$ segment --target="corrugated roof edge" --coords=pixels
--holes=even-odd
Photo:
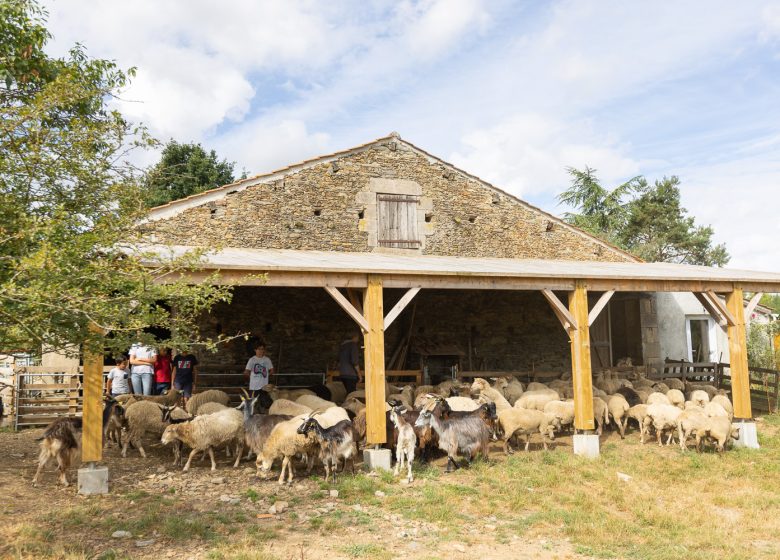
[[[560,225],[610,250],[617,252],[635,262],[644,262],[643,260],[617,246],[610,243],[550,213],[545,211],[494,185],[432,154],[410,142],[401,138],[397,131],[390,134],[351,148],[315,157],[266,173],[257,175],[164,204],[150,209],[148,221],[155,221],[174,216],[190,208],[201,205],[267,181],[275,176],[290,174],[309,167],[351,155],[392,140],[400,142],[424,156],[442,165],[508,197],[530,210],[539,213]]]

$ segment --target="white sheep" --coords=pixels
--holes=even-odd
[[[607,403],[608,410],[619,430],[621,439],[624,439],[627,420],[626,415],[630,407],[626,399],[621,394],[617,394],[610,397]]]
[[[649,405],[658,404],[665,404],[670,405],[672,404],[669,398],[665,394],[656,391],[650,394],[646,399],[645,403]]]
[[[572,401],[551,400],[544,405],[543,412],[554,415],[558,420],[561,427],[566,426],[573,426],[575,414],[574,402]]]
[[[337,406],[334,402],[323,399],[315,395],[302,395],[294,400],[298,404],[306,406],[315,411],[323,411],[332,407]]]
[[[234,467],[238,466],[244,446],[244,418],[241,412],[231,407],[214,413],[202,416],[198,416],[187,422],[172,424],[165,428],[161,440],[164,445],[178,440],[191,448],[191,452],[182,471],[188,471],[192,460],[198,451],[207,450],[211,461],[211,471],[216,470],[216,462],[214,456],[213,448],[222,445],[229,445],[235,441],[238,445]]]
[[[726,395],[718,394],[711,398],[711,403],[716,403],[722,406],[727,413],[728,413],[729,417],[733,419],[733,406],[731,402]]]
[[[503,389],[503,393],[508,402],[514,406],[515,401],[521,397],[525,390],[521,382],[514,378],[500,378],[507,382]]]
[[[658,445],[661,446],[661,442],[664,431],[669,430],[669,435],[667,441],[667,446],[672,441],[674,431],[677,427],[677,419],[682,412],[679,408],[669,404],[657,404],[652,404],[647,406],[647,413],[644,422],[645,434],[652,425],[656,431]],[[644,434],[640,437],[640,442],[644,444]]]
[[[200,416],[214,413],[229,407],[217,402],[208,402],[201,405],[197,408],[197,415]]]
[[[702,408],[696,406],[683,410],[678,417],[677,421],[678,437],[680,441],[680,446],[683,451],[687,450],[687,440],[691,435],[695,435],[701,429],[705,429],[707,417]]]
[[[136,401],[125,409],[125,417],[127,424],[127,436],[123,442],[121,454],[123,458],[127,456],[127,449],[131,443],[139,452],[141,456],[145,458],[146,454],[143,446],[143,438],[146,434],[150,434],[159,437],[168,425],[163,419],[164,407],[156,402],[150,401]]]
[[[512,408],[512,406],[501,393],[489,385],[489,383],[484,378],[476,378],[471,386],[471,391],[483,395],[492,402],[494,402],[496,406],[496,410],[498,411]]]
[[[728,417],[708,417],[706,423],[703,428],[697,431],[696,436],[696,442],[697,450],[700,449],[701,440],[707,438],[712,439],[716,444],[717,452],[723,452],[727,443],[731,439],[738,440],[740,436],[740,428],[732,424]]]
[[[703,410],[706,416],[711,417],[725,417],[731,419],[730,415],[728,413],[721,404],[714,402],[707,402],[704,407]]]
[[[529,382],[526,387],[524,391],[542,391],[551,389],[545,383],[537,382]]]
[[[348,399],[343,402],[342,407],[345,409],[357,414],[365,408],[365,403],[353,397]]]
[[[196,415],[199,407],[207,402],[217,402],[227,406],[230,402],[230,398],[228,394],[223,391],[214,389],[210,389],[196,394],[189,398],[186,404],[186,411],[193,415]]]
[[[684,408],[685,398],[684,394],[680,390],[676,389],[670,389],[666,394],[670,404],[682,409]]]
[[[546,404],[551,401],[560,400],[559,394],[553,390],[548,388],[543,390],[527,390],[514,404],[514,408],[532,409],[535,410],[543,411]]]
[[[647,409],[648,405],[644,404],[638,404],[629,408],[626,414],[626,427],[628,423],[628,419],[632,419],[637,421],[640,432],[640,438],[644,437],[644,420],[647,413]]]
[[[560,428],[560,423],[555,415],[539,411],[520,408],[511,408],[498,411],[498,422],[503,434],[503,447],[505,454],[510,455],[512,451],[509,441],[514,435],[525,436],[525,451],[529,451],[530,441],[530,435],[537,433],[541,434],[544,449],[547,450],[547,439],[554,440],[555,430]]]
[[[293,460],[296,455],[303,454],[309,457],[309,465],[311,466],[319,445],[313,434],[298,434],[298,429],[304,422],[308,415],[302,415],[280,423],[275,426],[266,440],[263,450],[258,456],[256,462],[258,476],[268,475],[275,460],[282,459],[282,469],[278,480],[278,484],[284,484],[286,472],[288,475],[288,483],[292,483],[295,474]]]
[[[396,401],[402,403],[404,407],[411,409],[414,404],[414,391],[412,387],[407,385],[398,393],[391,394],[386,397],[386,401],[389,402]]]
[[[597,426],[596,434],[601,435],[603,432],[603,428],[605,425],[609,425],[609,410],[606,401],[600,397],[594,396],[593,399],[593,407],[594,419]]]
[[[651,387],[642,386],[638,388],[636,386],[634,389],[639,396],[643,404],[647,404],[647,400],[651,394],[655,392]]]
[[[467,411],[465,412],[476,410],[481,405],[476,400],[466,397],[454,396],[456,397],[449,397],[445,399],[447,403],[452,411]]]
[[[309,407],[286,399],[281,399],[274,400],[267,413],[277,415],[284,415],[297,416],[310,413],[313,410]]]
[[[710,397],[706,391],[698,389],[696,389],[692,391],[691,390],[688,401],[689,400],[693,402],[698,406],[703,407],[710,401]]]
[[[685,392],[685,384],[681,379],[677,378],[667,378],[662,381],[671,389],[675,389],[681,392]]]

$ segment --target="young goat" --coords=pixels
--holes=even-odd
[[[356,437],[351,421],[343,420],[328,428],[323,428],[312,415],[306,418],[296,432],[301,435],[313,435],[320,445],[320,458],[324,465],[326,474],[325,481],[327,482],[331,472],[333,473],[333,483],[336,483],[336,472],[340,459],[344,459],[344,468],[346,468],[346,462],[350,459],[352,472],[354,475],[354,459],[357,454]]]
[[[82,425],[82,420],[78,418],[61,418],[52,422],[46,429],[42,437],[38,468],[32,481],[33,486],[37,486],[39,475],[50,459],[56,458],[60,483],[67,488],[69,484],[67,476],[67,470],[78,452]]]
[[[437,404],[442,398],[431,394],[433,401],[421,411],[414,426],[421,427],[429,425],[438,436],[438,445],[441,450],[446,452],[448,457],[446,472],[451,472],[458,468],[457,461],[458,454],[465,455],[469,464],[480,451],[484,457],[488,458],[488,446],[491,435],[491,430],[477,411],[467,415],[445,419],[439,418],[433,411]]]
[[[398,475],[403,466],[405,458],[407,463],[407,480],[409,483],[413,482],[412,464],[414,460],[414,451],[417,443],[417,439],[413,425],[406,421],[403,414],[406,411],[400,407],[394,407],[390,413],[390,418],[398,433],[396,447],[396,464],[394,474]]]

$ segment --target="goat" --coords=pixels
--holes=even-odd
[[[66,487],[70,484],[67,477],[67,470],[78,452],[79,448],[80,433],[82,428],[82,418],[59,418],[51,423],[46,429],[42,437],[37,440],[42,442],[37,469],[32,481],[33,486],[37,486],[38,481],[41,471],[51,458],[56,458],[59,475],[59,482]]]
[[[262,450],[266,440],[275,426],[284,421],[294,418],[288,415],[252,414],[258,401],[260,393],[267,393],[262,390],[258,395],[251,399],[247,399],[243,397],[238,409],[243,411],[244,417],[244,425],[245,443],[248,449],[246,459],[250,459],[253,452],[258,457]]]
[[[491,431],[480,416],[468,415],[450,418],[440,418],[434,413],[435,405],[430,404],[420,412],[414,426],[419,427],[430,426],[438,436],[438,445],[441,450],[446,452],[448,457],[446,472],[451,472],[458,468],[457,457],[459,453],[465,456],[470,465],[476,455],[481,452],[483,456],[487,458],[489,452],[488,445],[491,435]],[[442,402],[442,397],[434,395],[430,396],[436,402]]]
[[[104,443],[111,442],[116,443],[121,450],[122,444],[122,428],[128,425],[125,416],[125,410],[123,406],[111,397],[106,399],[103,412],[103,439]]]
[[[390,418],[398,433],[396,448],[396,464],[394,474],[398,475],[400,470],[403,466],[405,458],[407,465],[407,480],[409,483],[413,482],[412,464],[414,460],[414,451],[417,441],[413,425],[409,423],[405,420],[403,415],[404,409],[395,406],[390,413]]]
[[[344,465],[346,469],[346,461],[351,460],[351,471],[354,475],[354,459],[357,454],[356,437],[351,421],[343,420],[328,428],[323,428],[311,414],[301,425],[297,430],[298,435],[314,436],[320,446],[320,458],[324,465],[326,475],[325,479],[326,483],[332,471],[334,484],[336,480],[336,472],[340,458],[344,460]]]

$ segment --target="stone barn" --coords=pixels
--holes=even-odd
[[[541,377],[570,370],[574,377],[578,428],[585,439],[592,428],[591,370],[610,367],[623,358],[650,370],[663,364],[655,292],[693,292],[728,335],[733,363],[744,364],[743,290],[778,291],[780,275],[665,264],[649,264],[577,228],[428,153],[394,134],[363,145],[289,166],[153,208],[144,229],[150,244],[213,247],[204,271],[192,272],[192,281],[201,281],[212,270],[219,270],[223,279],[238,284],[231,304],[218,307],[202,323],[203,332],[231,334],[244,331],[267,342],[271,358],[281,373],[325,373],[334,363],[340,342],[358,329],[364,333],[370,442],[384,441],[384,370],[421,370],[433,381],[448,376],[512,372]],[[199,355],[211,386],[242,386],[242,371],[252,348],[243,338],[226,345],[216,353]],[[750,402],[735,394],[737,417],[750,420]],[[592,440],[575,438],[575,451],[592,448]],[[736,394],[743,390],[733,370]]]

